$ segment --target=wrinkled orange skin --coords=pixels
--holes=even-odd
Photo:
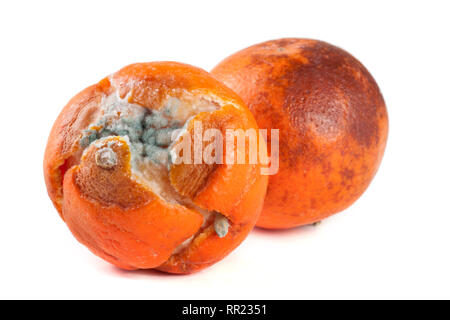
[[[255,45],[229,56],[212,70],[213,75],[240,95],[254,115],[260,128],[280,129],[280,168],[278,173],[270,177],[264,207],[257,225],[264,228],[289,228],[313,223],[321,220],[350,206],[366,189],[377,171],[385,149],[388,130],[388,118],[384,101],[376,82],[363,65],[348,53],[341,49],[321,41],[291,38],[270,41]],[[266,143],[270,150],[270,137]]]
[[[259,174],[260,165],[218,165],[208,176],[201,188],[191,198],[197,206],[210,211],[217,211],[227,217],[231,224],[225,237],[219,238],[211,225],[205,229],[201,228],[203,217],[196,209],[188,208],[180,204],[169,203],[155,194],[131,174],[130,153],[126,144],[117,144],[112,148],[119,156],[120,162],[113,170],[102,170],[95,165],[95,143],[91,144],[83,153],[79,144],[81,133],[100,113],[99,105],[103,96],[118,92],[122,98],[128,95],[128,101],[152,109],[160,107],[161,100],[167,93],[175,97],[184,90],[194,94],[211,94],[233,106],[226,106],[212,113],[210,120],[219,125],[233,125],[243,129],[258,128],[255,120],[240,98],[232,91],[213,78],[205,71],[188,65],[172,62],[137,63],[126,67],[95,85],[87,88],[70,100],[57,119],[50,133],[44,159],[44,174],[48,193],[56,208],[76,238],[95,254],[118,267],[131,270],[153,268],[172,273],[191,273],[209,266],[222,259],[242,242],[254,226],[261,211],[268,182],[267,178]],[[172,250],[193,235],[197,235],[190,245],[176,254]],[[121,137],[109,137],[108,141],[125,142]]]

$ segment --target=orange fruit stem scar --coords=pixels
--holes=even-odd
[[[116,153],[109,147],[104,147],[104,148],[97,150],[95,157],[95,161],[98,166],[105,169],[110,169],[116,166],[118,161]]]

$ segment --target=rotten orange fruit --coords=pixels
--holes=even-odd
[[[209,266],[222,259],[242,242],[254,226],[261,211],[268,182],[267,176],[260,175],[260,163],[189,162],[176,161],[195,151],[195,146],[189,145],[189,149],[175,150],[181,142],[195,134],[195,123],[200,121],[204,128],[213,128],[222,133],[229,129],[258,129],[256,121],[239,96],[204,71],[195,67],[175,62],[155,62],[130,65],[80,92],[65,106],[53,126],[47,144],[44,161],[44,172],[48,193],[60,215],[76,238],[96,255],[123,269],[146,269],[153,268],[172,273],[191,273]],[[212,148],[212,156],[220,160],[221,150]],[[258,136],[258,146],[265,149],[265,141]]]
[[[257,225],[264,228],[288,228],[317,222],[350,206],[366,189],[377,171],[385,149],[388,131],[388,118],[385,103],[377,83],[365,67],[349,53],[335,46],[321,41],[292,38],[285,38],[261,43],[242,50],[226,58],[211,71],[214,76],[240,95],[252,112],[261,128],[279,129],[279,173],[270,176],[264,207]],[[268,149],[271,143],[270,136],[267,141]]]

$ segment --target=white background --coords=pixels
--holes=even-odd
[[[450,9],[448,1],[326,1],[157,1],[91,1],[2,1],[0,5],[0,80],[2,133],[0,150],[0,298],[194,298],[226,299],[331,298],[450,298],[450,207],[449,203],[450,159],[449,144],[450,103]],[[378,174],[365,194],[349,209],[324,221],[321,225],[274,232],[255,230],[239,248],[215,266],[194,275],[176,276],[150,271],[122,271],[97,258],[75,240],[52,206],[45,189],[42,168],[43,153],[51,125],[62,108],[74,94],[129,63],[159,60],[175,60],[195,65],[208,70],[228,55],[252,44],[279,37],[304,37],[321,39],[344,48],[364,63],[378,82],[388,106],[390,129],[386,153]]]

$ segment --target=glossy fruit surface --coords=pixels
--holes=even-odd
[[[194,133],[194,122],[199,121],[206,127],[224,132],[227,128],[258,129],[256,121],[238,96],[204,71],[195,67],[175,62],[155,62],[129,65],[78,94],[65,106],[51,130],[44,158],[44,172],[48,193],[56,208],[76,238],[96,255],[117,266],[126,269],[142,269],[153,268],[172,273],[191,273],[211,265],[223,258],[243,241],[255,224],[261,210],[267,186],[267,177],[259,175],[260,164],[176,163],[172,161],[173,148],[181,138]],[[261,147],[265,148],[265,143],[261,139]],[[172,142],[175,130],[179,130]]]
[[[260,128],[280,129],[280,170],[276,175],[270,176],[268,189],[262,214],[256,226],[267,228],[288,228],[317,222],[350,206],[366,189],[376,173],[382,158],[387,140],[388,126],[387,110],[381,93],[374,79],[363,65],[346,51],[324,42],[305,39],[288,38],[264,42],[242,50],[228,57],[212,70],[213,75],[240,95],[255,117]],[[270,137],[267,143],[270,148]]]

